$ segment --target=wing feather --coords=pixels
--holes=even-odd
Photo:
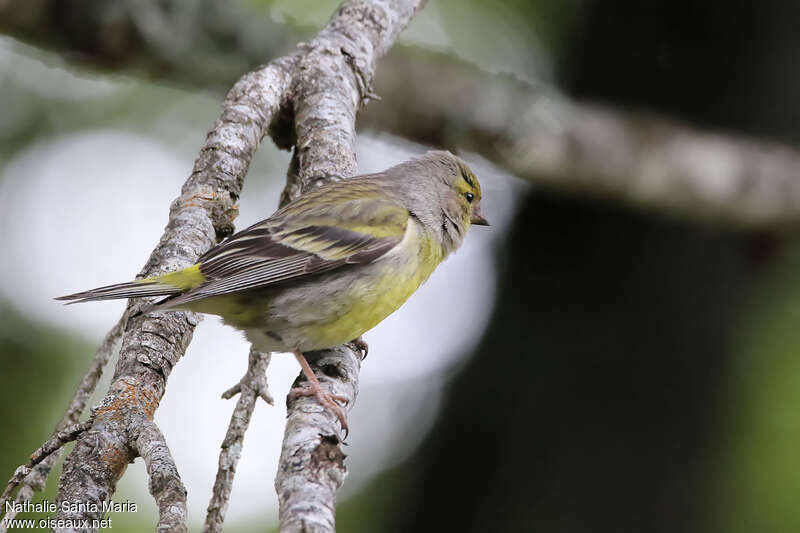
[[[353,195],[351,190],[337,195],[337,187],[327,187],[318,190],[326,192],[313,201],[314,191],[303,197],[301,202],[290,204],[268,219],[239,232],[208,252],[199,259],[200,269],[208,281],[187,292],[164,301],[158,307],[169,308],[212,296],[265,287],[288,281],[294,281],[350,265],[366,264],[379,258],[399,244],[405,233],[409,215],[405,208],[368,188],[360,195]]]

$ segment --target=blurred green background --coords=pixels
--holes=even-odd
[[[486,182],[492,233],[476,237],[460,262],[433,277],[422,302],[463,297],[451,329],[419,329],[440,319],[445,309],[410,302],[380,333],[364,366],[365,384],[353,415],[348,479],[338,510],[339,531],[783,532],[800,530],[800,463],[794,459],[800,444],[800,242],[791,232],[753,234],[627,210],[612,203],[560,196],[527,186],[471,155]],[[0,5],[0,198],[3,260],[0,265],[0,474],[7,477],[45,440],[62,413],[97,344],[122,307],[75,311],[49,303],[49,297],[131,276],[145,261],[229,84],[248,69],[287,50],[325,23],[338,2],[320,0],[219,2],[200,0],[162,2],[35,0]],[[434,0],[419,14],[400,42],[440,50],[477,65],[486,76],[504,72],[535,83],[552,84],[569,95],[619,108],[657,112],[701,127],[798,144],[800,136],[796,58],[800,4],[785,2],[538,0]],[[244,370],[246,350],[206,322],[197,339],[208,351],[188,354],[175,371],[158,416],[187,483],[193,530],[202,519],[230,406],[216,399],[225,386],[204,381],[230,367],[228,382]],[[281,408],[259,407],[247,440],[226,531],[261,531],[275,527],[270,466],[280,442]],[[270,214],[289,158],[264,142],[247,180],[238,227]],[[141,511],[113,515],[115,531],[152,530],[155,513],[141,464],[134,464],[115,497],[135,500]],[[358,151],[362,171],[380,168],[425,149],[383,134],[363,132]],[[429,364],[386,353],[405,338],[432,346]],[[277,359],[269,381],[278,399],[298,369]],[[202,397],[221,405],[216,419],[191,403]],[[192,432],[200,419],[209,426],[210,437]],[[53,499],[58,479],[54,472],[44,498]],[[227,350],[225,369],[213,366]]]

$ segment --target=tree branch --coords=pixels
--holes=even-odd
[[[5,505],[15,489],[32,471],[34,467],[40,464],[45,459],[68,443],[74,441],[82,433],[92,426],[94,416],[89,418],[86,422],[70,426],[62,430],[55,432],[40,448],[33,452],[28,462],[25,465],[19,466],[9,481],[0,499],[1,508],[5,509]],[[13,518],[12,515],[7,518]]]
[[[390,57],[377,88],[385,100],[365,116],[365,124],[427,143],[475,150],[523,177],[559,190],[602,196],[691,218],[748,227],[778,227],[797,223],[800,212],[800,153],[778,145],[701,132],[664,120],[577,104],[557,95],[505,77],[487,75],[467,64],[438,54],[405,50]],[[186,266],[232,230],[237,201],[252,155],[267,132],[280,147],[295,147],[282,203],[323,182],[355,174],[355,114],[373,95],[372,83],[377,59],[385,53],[425,0],[345,0],[319,36],[293,53],[241,78],[230,91],[179,198],[172,204],[167,230],[140,275],[153,275]],[[152,420],[172,369],[185,351],[199,316],[183,311],[125,318],[137,308],[135,303],[107,338],[56,433],[12,479],[2,497],[7,498],[25,480],[16,500],[30,498],[32,488],[42,485],[63,443],[77,436],[76,446],[65,462],[58,500],[103,506],[129,462],[138,455],[144,458],[160,513],[159,530],[185,531],[186,494],[163,435]],[[276,483],[280,504],[281,531],[333,531],[335,495],[346,474],[337,419],[309,397],[289,400],[289,414]],[[130,33],[124,47],[103,39],[108,2],[79,2],[65,11],[70,17],[51,17],[42,8],[53,1],[43,0],[3,21],[2,28],[24,36],[44,20],[56,43],[102,58],[127,58],[141,54],[189,79],[220,81],[224,70],[184,68],[191,46],[177,50],[168,25],[151,24],[171,15],[169,9],[122,0]],[[239,399],[220,458],[219,486],[210,502],[207,529],[221,528],[239,450],[256,399],[252,391]],[[357,395],[360,358],[349,346],[309,354],[309,360],[331,393],[347,397],[351,408]],[[111,352],[109,347],[124,329],[123,345],[109,391],[88,422],[75,426]],[[83,5],[102,16],[89,22],[99,40],[89,47],[74,29]],[[99,519],[97,512],[59,510],[58,519]],[[269,357],[252,360],[246,378],[262,375]],[[4,11],[20,2],[9,0],[0,6]],[[74,38],[59,43],[58,35]]]
[[[343,2],[325,29],[309,44],[299,46],[299,51],[243,77],[228,93],[221,116],[209,134],[179,198],[172,205],[167,229],[139,276],[151,276],[190,265],[218,240],[232,232],[237,200],[251,157],[267,131],[280,146],[294,145],[293,161],[284,200],[330,178],[355,174],[355,112],[372,96],[371,85],[376,59],[384,54],[423,2],[419,0],[350,0]],[[172,369],[184,353],[199,317],[186,311],[137,315],[141,302],[129,303],[124,329],[122,348],[109,391],[89,422],[81,425],[75,448],[65,462],[59,490],[57,518],[74,523],[100,520],[103,501],[109,501],[127,464],[139,455],[144,458],[160,513],[159,530],[182,531],[186,529],[185,491],[165,440],[152,419]],[[335,419],[308,398],[291,402],[280,472],[277,478],[283,531],[314,529],[332,531],[335,494],[345,474]],[[345,345],[311,358],[328,377],[327,384],[354,403],[360,359]],[[226,474],[208,512],[211,522],[221,524],[230,484]],[[239,401],[248,420],[253,408],[248,398]],[[240,443],[247,423],[232,433]],[[239,455],[221,456],[221,462],[231,459],[233,466]],[[267,367],[264,356],[251,369]],[[84,506],[61,506],[65,502],[82,502]],[[304,506],[298,506],[297,497],[304,498]],[[287,453],[295,457],[290,466]]]
[[[266,377],[266,371],[271,357],[269,353],[261,353],[251,347],[248,363],[248,370],[240,382],[222,394],[223,399],[231,399],[236,393],[240,395],[232,415],[226,435],[221,446],[217,473],[212,494],[207,510],[204,532],[209,533],[221,532],[230,497],[234,475],[241,455],[244,436],[259,397],[272,406],[274,400],[269,393]]]
[[[267,12],[247,8],[244,2],[219,2],[215,0],[35,0],[4,0],[0,5],[0,31],[41,47],[70,52],[71,59],[106,69],[126,69],[149,77],[169,79],[191,85],[201,85],[224,91],[237,81],[243,73],[254,69],[268,57],[279,57],[307,35],[292,30],[290,26],[273,21]]]
[[[296,141],[281,203],[293,200],[303,191],[332,179],[357,174],[355,155],[355,114],[373,96],[372,83],[377,59],[385,53],[424,2],[419,0],[386,0],[380,1],[348,0],[343,3],[320,34],[304,48],[304,54],[298,63],[293,83]],[[280,461],[275,483],[279,504],[280,532],[335,532],[335,496],[346,475],[339,428],[335,415],[322,407],[312,398],[288,399],[288,417]],[[307,355],[318,377],[330,392],[348,399],[347,408],[352,408],[357,394],[360,358],[349,345]]]
[[[426,144],[456,146],[479,153],[522,178],[558,191],[594,196],[690,219],[737,227],[760,229],[777,228],[800,223],[800,153],[784,145],[729,135],[706,132],[649,114],[619,111],[577,103],[545,87],[538,87],[504,76],[481,75],[471,64],[418,49],[414,54],[394,50],[375,86],[383,102],[366,110],[360,124],[385,130]],[[436,88],[430,88],[430,79],[436,79]]]
[[[144,443],[133,444],[133,435],[160,435],[150,428],[152,417],[163,394],[169,374],[185,351],[200,316],[187,312],[168,312],[137,316],[128,322],[113,380],[102,403],[95,411],[96,418],[92,427],[80,436],[73,451],[65,462],[59,490],[59,519],[90,520],[102,518],[92,508],[102,509],[102,502],[109,500],[122,473]],[[158,246],[140,275],[153,275],[190,265],[220,238],[231,233],[236,204],[250,160],[282,102],[290,81],[291,58],[283,58],[244,76],[231,90],[223,105],[222,113],[209,134],[196,160],[192,174],[182,189],[182,195],[172,204],[169,222]],[[73,512],[71,507],[61,508],[62,501],[89,503]]]
[[[164,436],[153,421],[144,416],[135,421],[136,428],[130,437],[132,450],[144,460],[150,480],[149,487],[159,509],[159,520],[157,526],[157,532],[183,533],[187,531],[186,520],[187,513],[186,502],[186,490],[180,478],[177,468],[169,450]]]

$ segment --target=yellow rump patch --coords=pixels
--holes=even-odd
[[[156,276],[142,280],[143,281],[157,282],[166,284],[181,290],[185,290],[193,288],[205,282],[206,278],[200,270],[199,263],[178,271]]]

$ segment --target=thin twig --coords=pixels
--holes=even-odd
[[[6,503],[12,495],[14,490],[31,472],[34,467],[39,464],[46,458],[62,447],[66,444],[73,441],[91,426],[94,420],[93,416],[86,421],[56,432],[39,449],[35,450],[27,463],[18,467],[9,481],[5,490],[0,498],[0,509],[6,509]]]
[[[222,399],[230,399],[241,392],[246,389],[255,392],[256,396],[260,398],[270,405],[274,405],[274,400],[269,392],[266,376],[266,370],[271,358],[270,353],[263,353],[256,350],[251,346],[249,357],[249,361],[248,370],[245,376],[236,384],[221,394]]]
[[[183,533],[187,531],[186,520],[187,515],[186,500],[186,490],[182,482],[173,458],[166,443],[165,437],[153,421],[143,417],[136,425],[136,434],[131,435],[132,445],[137,454],[143,458],[150,479],[149,484],[150,491],[155,500],[159,510],[159,519],[156,530],[160,533]]]
[[[129,315],[127,310],[107,334],[94,356],[87,372],[82,379],[64,415],[54,431],[54,437],[66,428],[76,425],[97,385],[120,339]],[[16,504],[23,505],[31,500],[35,492],[44,490],[48,476],[61,454],[62,447],[60,447],[40,458],[32,469],[27,472],[15,500]],[[6,490],[0,498],[0,514],[5,508],[5,504],[11,493],[9,489],[14,478],[13,476]],[[10,512],[3,517],[7,519],[13,518],[17,512]],[[0,533],[4,533],[5,529],[4,525],[0,522]],[[40,450],[48,444],[46,442]]]
[[[120,340],[128,321],[129,313],[127,309],[117,322],[107,334],[96,352],[88,370],[81,382],[62,420],[56,428],[59,429],[78,422],[80,417],[87,407],[90,398]]]
[[[266,376],[266,371],[271,358],[271,354],[260,352],[251,347],[249,355],[248,368],[244,377],[235,385],[222,394],[223,399],[231,399],[234,395],[240,394],[237,404],[232,414],[226,435],[221,446],[217,473],[203,531],[209,533],[221,532],[230,497],[235,471],[241,455],[244,436],[250,422],[253,411],[259,397],[272,406],[274,402],[269,392]]]
[[[34,493],[34,489],[29,484],[25,483],[21,487],[15,500],[15,505],[7,511],[0,521],[0,533],[7,533],[7,526],[18,515],[18,510],[23,509],[24,503],[31,500]],[[5,510],[5,502],[3,502],[3,507]]]

